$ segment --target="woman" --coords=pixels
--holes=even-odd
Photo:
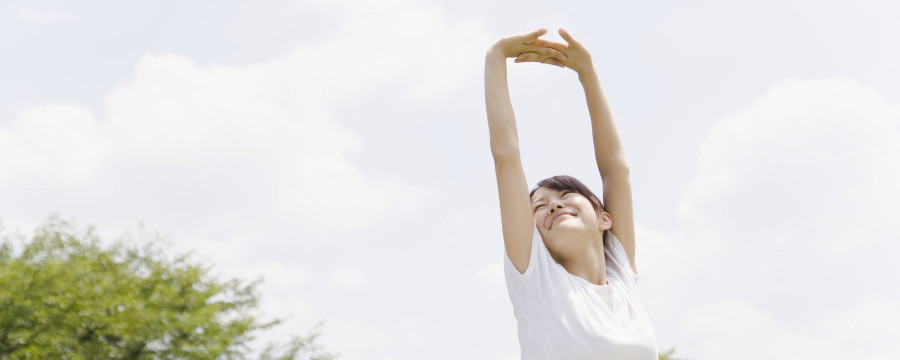
[[[635,235],[629,170],[618,135],[588,51],[565,30],[558,30],[566,44],[539,39],[548,30],[540,29],[530,33],[502,38],[490,48],[486,56],[485,89],[487,114],[500,201],[502,226],[506,255],[504,260],[507,286],[517,320],[522,359],[582,359],[652,360],[659,359],[655,334],[638,296],[636,285],[638,274],[635,264]],[[507,85],[506,58],[515,57],[515,62],[539,62],[572,69],[577,73],[584,90],[591,119],[595,156],[603,183],[603,202],[576,178],[557,176],[540,181],[536,188],[529,192],[521,163],[516,125]],[[549,151],[567,151],[566,143],[550,143]]]

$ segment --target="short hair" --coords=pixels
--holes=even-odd
[[[580,194],[589,200],[598,213],[605,211],[601,200],[589,188],[576,178],[566,175],[557,175],[552,177],[541,180],[536,187],[531,190],[529,196],[533,199],[533,195],[537,189],[543,187],[554,190],[570,190]]]

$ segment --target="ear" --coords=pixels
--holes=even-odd
[[[603,211],[601,211],[598,217],[598,229],[601,231],[610,229],[612,225],[612,220],[611,216],[612,215],[607,212]]]

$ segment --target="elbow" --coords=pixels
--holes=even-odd
[[[517,146],[513,146],[495,147],[493,145],[491,149],[493,157],[495,163],[501,163],[511,161],[518,161],[520,158],[520,154],[519,150]]]
[[[519,146],[516,137],[496,137],[492,136],[491,141],[491,151],[495,161],[509,159],[518,159],[520,156]]]
[[[615,161],[607,162],[602,164],[602,166],[598,166],[601,176],[629,176],[630,172],[630,168],[628,164],[623,157]]]

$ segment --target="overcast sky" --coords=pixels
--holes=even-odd
[[[624,143],[634,190],[640,292],[663,351],[675,346],[677,355],[694,359],[895,359],[900,356],[900,261],[900,103],[900,4],[887,1],[738,1],[598,2],[358,0],[183,1],[10,1],[0,2],[0,219],[7,231],[30,232],[53,212],[112,237],[139,226],[168,235],[177,251],[194,250],[197,258],[212,262],[221,276],[264,277],[263,307],[268,315],[290,317],[264,340],[305,333],[322,320],[322,343],[345,359],[518,359],[516,322],[503,281],[500,214],[483,99],[484,52],[497,38],[538,28],[567,29],[589,48]],[[593,158],[588,114],[576,73],[549,65],[509,63],[509,79],[528,184],[559,173],[576,176],[599,193],[602,187]]]

